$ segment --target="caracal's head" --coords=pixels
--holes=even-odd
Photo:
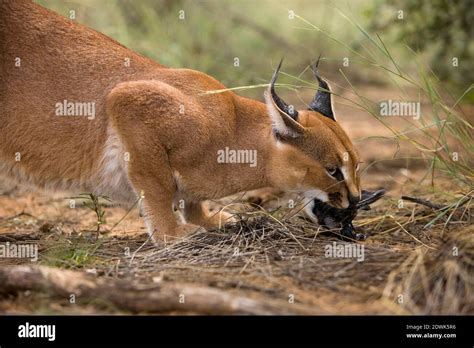
[[[308,110],[297,111],[277,96],[274,86],[281,65],[281,61],[274,74],[265,96],[268,112],[272,121],[275,138],[274,148],[269,161],[269,175],[274,185],[283,189],[303,194],[307,200],[318,199],[338,208],[346,208],[351,204],[357,203],[360,199],[359,156],[348,136],[336,121],[333,111],[330,87],[319,75],[317,69],[317,63],[312,66],[315,75],[319,82],[319,88],[314,99],[309,105]]]

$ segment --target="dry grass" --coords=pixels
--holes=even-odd
[[[474,264],[474,248],[473,229],[470,224],[471,202],[460,208],[453,209],[430,225],[439,212],[409,204],[401,210],[386,201],[384,207],[360,214],[355,223],[369,233],[369,240],[358,243],[364,246],[364,260],[360,262],[353,258],[333,258],[325,256],[325,247],[334,243],[348,245],[333,234],[322,232],[319,227],[297,216],[285,219],[280,216],[291,216],[290,212],[280,210],[273,215],[260,211],[242,212],[240,221],[215,231],[196,233],[163,248],[153,247],[144,234],[132,237],[103,235],[97,243],[93,242],[94,233],[75,233],[65,236],[60,230],[44,228],[40,233],[34,223],[32,229],[37,232],[29,237],[40,246],[40,263],[57,267],[82,270],[100,277],[118,278],[146,286],[161,281],[190,283],[214,287],[251,298],[278,300],[285,306],[294,299],[294,303],[305,305],[313,314],[474,314],[473,268]],[[54,301],[45,310],[43,298],[39,307],[30,309],[34,312],[58,312],[69,313],[79,310],[62,306],[60,311],[52,309]],[[117,313],[121,310],[100,304],[96,307],[98,311]],[[2,311],[19,311],[13,298],[9,304],[1,307]],[[82,308],[94,306],[94,301],[87,300],[82,303]],[[9,235],[2,234],[2,241],[6,241]],[[5,218],[0,224],[10,223]]]

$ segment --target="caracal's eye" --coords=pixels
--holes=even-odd
[[[330,168],[326,168],[326,172],[331,176],[335,178],[336,178],[336,175],[338,171],[338,168],[336,167],[332,168],[332,167]]]

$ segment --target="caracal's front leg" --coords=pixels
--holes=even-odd
[[[133,81],[117,85],[109,94],[107,101],[107,111],[111,122],[110,126],[117,134],[124,149],[129,155],[129,160],[126,164],[129,181],[137,193],[144,192],[143,213],[149,232],[156,242],[169,242],[198,229],[199,226],[186,224],[178,225],[173,210],[173,202],[177,189],[167,148],[172,140],[172,136],[180,136],[169,133],[179,125],[173,125],[178,114],[180,100],[175,96],[176,90],[165,84],[154,81]]]
[[[184,235],[197,230],[200,226],[186,225],[178,225],[173,210],[173,201],[176,190],[172,174],[169,168],[166,164],[166,157],[164,149],[156,151],[152,154],[148,153],[149,157],[138,154],[131,153],[131,158],[128,172],[131,183],[138,192],[143,192],[143,212],[148,231],[156,243],[171,242]]]

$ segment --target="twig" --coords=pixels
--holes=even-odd
[[[438,204],[422,199],[414,197],[404,196],[400,197],[404,200],[410,201],[415,203],[429,207],[435,210],[442,210],[447,208],[448,206]]]

